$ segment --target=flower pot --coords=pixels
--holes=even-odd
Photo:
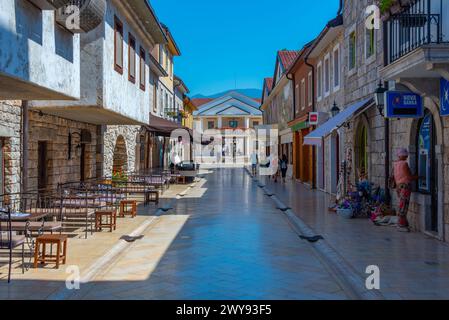
[[[337,215],[341,217],[346,219],[350,219],[353,218],[354,215],[353,210],[352,208],[338,208],[337,211]]]

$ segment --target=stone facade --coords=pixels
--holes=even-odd
[[[0,101],[0,139],[3,139],[3,145],[4,166],[5,170],[4,175],[4,185],[5,187],[4,192],[13,193],[17,193],[21,191],[21,145],[21,101]]]
[[[83,130],[88,130],[92,138],[91,143],[85,144],[85,157],[84,176],[86,179],[96,177],[96,152],[97,128],[95,125],[69,120],[54,116],[44,114],[34,111],[30,111],[29,116],[29,163],[28,168],[29,179],[28,186],[29,190],[38,190],[38,148],[39,142],[45,142],[47,158],[47,190],[55,190],[58,184],[73,181],[79,181],[81,177],[81,154],[79,146],[80,142],[80,138],[79,133]],[[69,133],[72,133],[71,153],[69,157]]]
[[[343,69],[345,92],[345,106],[349,106],[358,101],[365,99],[373,98],[379,81],[379,71],[383,66],[383,32],[382,28],[374,31],[375,39],[374,53],[371,57],[367,57],[366,46],[367,37],[366,18],[365,11],[366,7],[373,4],[374,0],[351,0],[345,2],[343,13],[344,26],[345,28],[343,58]],[[357,181],[359,171],[362,165],[358,155],[360,146],[358,141],[361,137],[362,128],[365,127],[367,131],[367,149],[368,161],[366,170],[369,178],[373,183],[383,186],[385,173],[385,151],[384,120],[375,107],[372,107],[352,121],[349,129],[344,130],[344,143],[345,147],[344,154],[350,155],[353,160],[352,180]],[[354,31],[356,37],[355,52],[355,65],[353,69],[349,68],[350,42],[350,38]]]
[[[125,162],[124,166],[122,168],[123,171],[134,172],[138,166],[139,154],[138,147],[140,144],[140,132],[141,126],[130,126],[107,126],[104,132],[103,159],[104,166],[103,171],[103,175],[107,177],[111,176],[113,172],[114,162],[114,156],[117,163],[117,160]],[[125,148],[123,150],[123,143]]]

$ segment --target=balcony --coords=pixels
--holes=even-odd
[[[449,11],[449,1],[443,0],[417,0],[401,12],[391,16],[387,23],[387,38],[386,67],[380,72],[384,78],[390,80],[396,80],[402,78],[438,78],[448,74],[449,58],[449,19],[447,14]]]

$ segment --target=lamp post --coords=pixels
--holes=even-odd
[[[389,187],[390,165],[390,146],[389,137],[390,133],[389,126],[389,119],[385,115],[385,92],[389,91],[386,87],[384,87],[381,80],[379,80],[378,88],[375,90],[374,95],[375,102],[380,115],[384,118],[384,123],[385,159],[384,168],[385,166],[385,179],[384,183],[385,195],[385,200],[386,204],[390,204],[391,198]]]

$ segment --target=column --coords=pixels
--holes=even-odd
[[[251,118],[247,117],[245,119],[245,128],[248,129],[250,128],[250,119]]]
[[[217,125],[218,129],[221,129],[223,127],[222,122],[222,117],[218,117],[218,124]]]

